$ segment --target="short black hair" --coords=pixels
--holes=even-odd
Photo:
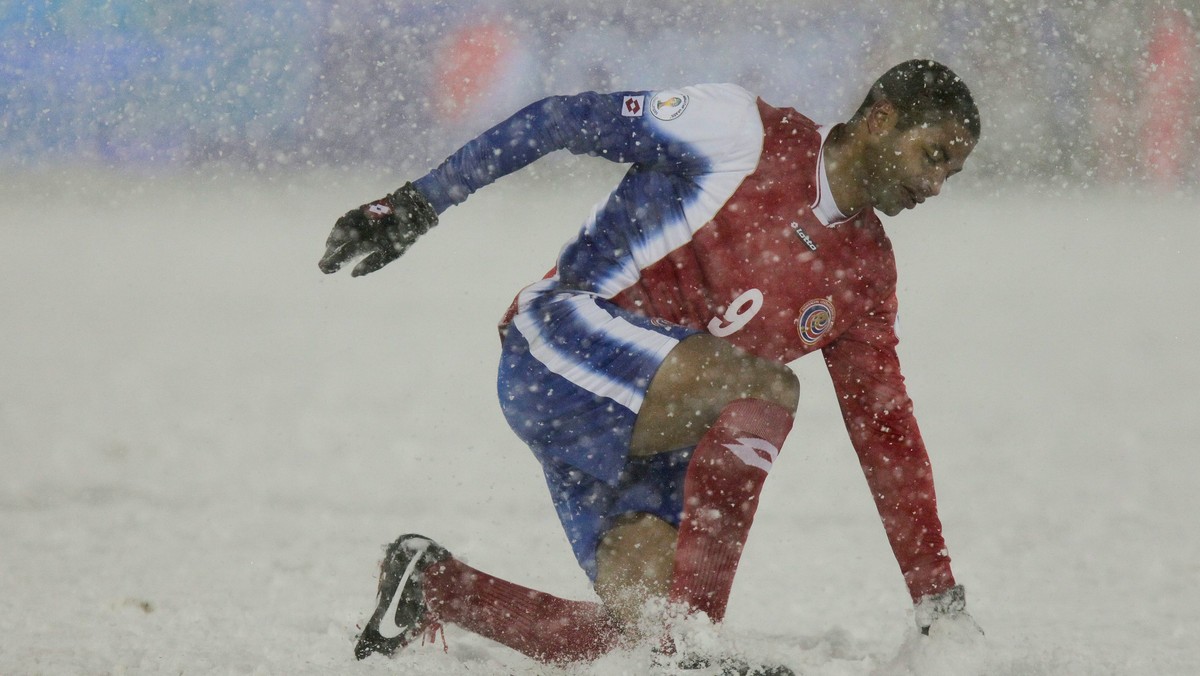
[[[948,119],[958,120],[975,139],[979,140],[981,128],[979,111],[967,86],[950,68],[936,61],[928,59],[913,59],[894,66],[876,80],[854,117],[863,118],[873,105],[884,98],[896,107],[899,116],[898,129],[904,130],[923,123],[939,123]]]

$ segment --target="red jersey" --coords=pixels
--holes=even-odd
[[[558,288],[597,295],[644,315],[711,332],[761,357],[787,363],[820,349],[828,366],[848,432],[913,600],[948,589],[955,584],[942,535],[928,457],[906,390],[896,351],[896,267],[890,243],[876,214],[869,209],[848,218],[839,214],[826,184],[822,148],[828,131],[792,109],[774,108],[731,85],[708,85],[664,92],[632,92],[561,97],[534,105],[474,141],[416,184],[440,212],[476,189],[558,147],[633,164],[632,169],[561,254],[551,282]]]

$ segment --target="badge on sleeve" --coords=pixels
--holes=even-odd
[[[641,117],[644,109],[644,95],[626,95],[623,100],[621,114],[625,117]]]
[[[652,115],[660,120],[667,121],[673,120],[682,115],[688,104],[688,96],[678,92],[668,90],[657,94],[652,101],[650,105]]]

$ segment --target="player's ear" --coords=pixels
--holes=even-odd
[[[886,98],[881,98],[873,103],[867,113],[866,118],[867,129],[873,135],[883,135],[895,128],[898,122],[899,114],[894,104]]]

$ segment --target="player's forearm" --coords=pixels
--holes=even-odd
[[[612,142],[611,133],[595,111],[601,101],[607,100],[607,95],[588,93],[579,95],[549,97],[531,104],[469,142],[452,154],[438,167],[414,182],[418,190],[425,195],[438,213],[464,201],[475,191],[525,167],[553,151],[565,149],[577,154],[610,155],[605,145]],[[625,159],[618,154],[610,159],[621,161]]]
[[[932,473],[924,447],[901,449],[876,447],[867,444],[859,452],[860,462],[887,536],[914,603],[923,595],[941,593],[955,584],[938,514]]]
[[[827,361],[846,425],[894,554],[914,601],[927,594],[942,592],[955,584],[942,534],[929,458],[912,410],[893,350],[875,348],[863,343],[848,343],[826,350]]]

